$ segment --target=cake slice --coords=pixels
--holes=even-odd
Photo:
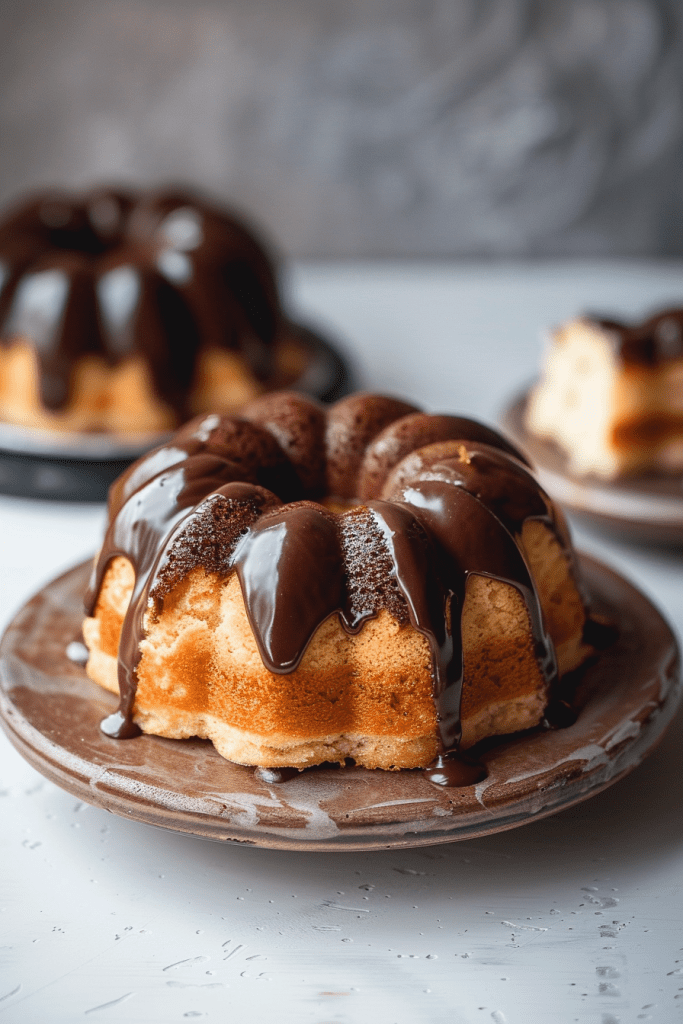
[[[556,442],[567,455],[570,472],[576,475],[591,474],[606,479],[646,472],[683,473],[683,309],[672,309],[660,313],[632,328],[612,320],[583,317],[571,320],[552,332],[540,379],[531,394],[526,413],[526,427],[531,433]]]

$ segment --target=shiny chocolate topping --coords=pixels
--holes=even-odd
[[[441,756],[457,750],[460,739],[460,705],[463,677],[461,619],[468,578],[474,573],[511,584],[521,595],[527,607],[538,664],[550,691],[557,677],[554,649],[544,627],[539,599],[518,543],[526,519],[541,518],[569,551],[566,527],[529,473],[495,432],[474,423],[467,438],[468,420],[459,420],[462,438],[433,442],[448,418],[405,412],[405,404],[373,395],[342,400],[327,415],[318,404],[304,398],[305,425],[297,432],[290,415],[299,397],[275,394],[248,406],[242,419],[206,417],[177,434],[170,444],[139,461],[113,487],[110,502],[110,525],[95,567],[87,608],[91,615],[108,563],[117,553],[129,558],[136,575],[135,591],[123,627],[119,651],[120,710],[113,729],[120,737],[131,733],[137,666],[145,616],[161,614],[164,597],[197,566],[226,578],[236,572],[249,620],[264,664],[272,673],[294,672],[319,624],[336,614],[344,629],[353,634],[384,608],[400,623],[410,623],[427,638],[433,659],[433,688]],[[333,471],[344,494],[320,495],[334,500],[358,493],[359,481],[373,477],[375,493],[339,513],[307,498],[307,491],[322,481],[321,447],[334,453]],[[415,449],[406,455],[402,443],[378,473],[373,439],[386,430],[391,414],[399,437],[409,429]],[[363,439],[343,462],[336,437],[344,430]],[[266,433],[286,457],[290,476],[262,437]],[[433,781],[445,786],[451,776],[441,763]],[[310,450],[314,473],[306,472],[306,450]]]
[[[471,419],[447,415],[432,415],[426,424],[422,413],[414,413],[393,422],[378,434],[368,446],[363,463],[363,471],[358,484],[358,493],[361,498],[370,497],[379,494],[391,469],[418,449],[441,442],[469,440],[490,445],[528,465],[526,458],[519,450],[495,431]]]
[[[69,399],[74,362],[82,356],[100,355],[112,366],[129,356],[143,355],[157,393],[182,420],[188,417],[187,395],[201,348],[237,349],[258,378],[265,379],[272,371],[272,346],[281,318],[273,262],[251,232],[232,215],[188,192],[174,191],[136,195],[131,192],[100,189],[79,197],[59,192],[41,194],[8,214],[0,226],[0,340],[4,345],[23,338],[33,344],[38,358],[40,395],[46,409],[61,409]]]
[[[486,506],[514,537],[516,541],[520,541],[524,524],[530,520],[540,520],[555,534],[562,547],[574,576],[577,587],[581,589],[580,577],[566,522],[561,511],[540,487],[527,466],[498,447],[475,438],[471,440],[441,442],[428,445],[406,456],[394,469],[384,481],[382,495],[391,498],[400,493],[406,485],[431,480],[438,480],[466,490]]]
[[[288,673],[297,668],[310,639],[320,623],[344,605],[343,568],[339,538],[333,515],[315,503],[297,502],[285,506],[261,517],[243,538],[234,555],[234,566],[239,579],[249,620],[264,663],[271,672]]]
[[[439,787],[455,788],[474,785],[486,777],[487,773],[486,767],[462,754],[457,758],[450,756],[439,755],[433,764],[423,769],[424,776],[431,782]]]
[[[109,519],[114,518],[127,499],[161,471],[203,454],[212,454],[231,460],[242,472],[241,479],[257,482],[263,486],[277,492],[284,501],[296,499],[300,488],[300,482],[294,468],[273,436],[266,430],[241,418],[211,414],[193,419],[175,433],[171,442],[143,455],[120,475],[110,489],[108,504]]]
[[[673,308],[659,312],[641,323],[630,325],[608,318],[588,317],[609,334],[618,356],[625,363],[653,366],[663,362],[683,358],[683,309]]]
[[[132,719],[132,711],[136,689],[135,669],[139,658],[139,642],[143,634],[142,623],[145,607],[144,596],[145,586],[161,545],[175,524],[187,514],[204,496],[226,482],[242,477],[243,473],[236,464],[218,456],[202,454],[154,477],[128,499],[110,523],[98,558],[95,563],[85,600],[86,614],[93,615],[106,568],[114,557],[121,554],[131,563],[135,577],[133,593],[124,619],[119,646],[119,683],[121,702],[120,710],[103,725],[108,734],[123,738],[138,734]]]
[[[537,660],[549,688],[557,681],[557,670],[553,645],[545,629],[539,598],[520,549],[512,536],[486,506],[467,491],[441,480],[419,482],[404,489],[402,496],[405,503],[412,508],[440,549],[440,556],[437,566],[448,585],[450,597],[450,630],[451,644],[448,658],[434,659],[434,688],[443,751],[456,748],[460,738],[460,703],[464,671],[461,626],[467,581],[471,574],[481,575],[509,584],[519,591],[525,602],[529,616]]]

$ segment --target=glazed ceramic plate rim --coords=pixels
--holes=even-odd
[[[523,417],[532,387],[531,385],[515,397],[504,410],[501,421],[506,433],[532,458],[535,473],[541,484],[555,500],[571,509],[584,514],[618,519],[646,528],[653,527],[680,528],[683,536],[683,488],[678,485],[681,494],[675,494],[675,479],[662,474],[642,477],[635,486],[628,478],[609,482],[590,476],[576,476],[567,471],[568,458],[555,443],[535,437],[525,429]]]
[[[23,426],[0,420],[0,453],[82,461],[117,461],[123,459],[135,459],[151,449],[164,443],[171,435],[171,431],[132,434],[56,431]],[[291,330],[310,351],[311,358],[299,377],[287,385],[287,390],[296,390],[324,399],[327,393],[334,389],[335,376],[349,377],[350,373],[344,359],[319,331],[304,324],[292,323]],[[348,381],[340,389],[340,396],[346,388]]]
[[[96,686],[65,656],[66,639],[74,636],[80,625],[80,598],[89,563],[77,566],[45,587],[15,616],[0,646],[0,718],[9,737],[22,755],[45,776],[81,799],[132,819],[204,838],[282,849],[331,851],[423,846],[502,831],[553,813],[596,794],[632,770],[658,742],[676,710],[681,693],[680,659],[674,633],[651,602],[619,575],[585,555],[580,560],[594,598],[620,619],[622,636],[597,665],[583,672],[583,682],[592,689],[575,726],[553,733],[538,731],[502,740],[482,756],[491,774],[476,786],[451,791],[433,785],[419,772],[375,772],[360,768],[313,770],[276,786],[256,779],[252,770],[223,761],[206,740],[164,740],[146,735],[123,743],[102,736],[98,721],[116,705],[115,697]],[[48,659],[49,673],[20,654],[22,641],[33,654]],[[183,784],[174,791],[169,786],[167,768],[172,765]],[[639,676],[634,651],[646,660]],[[40,729],[33,723],[47,716]],[[220,789],[220,774],[228,781]]]

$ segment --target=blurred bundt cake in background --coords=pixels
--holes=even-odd
[[[23,427],[144,434],[169,430],[202,410],[233,411],[265,389],[293,382],[305,366],[306,355],[281,308],[273,259],[245,223],[221,207],[184,189],[145,192],[101,187],[80,196],[56,191],[35,195],[6,214],[0,225],[0,419]]]

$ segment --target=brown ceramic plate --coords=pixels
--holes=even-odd
[[[506,432],[532,460],[536,476],[550,495],[567,509],[592,525],[625,538],[647,543],[679,546],[683,544],[683,480],[679,477],[653,474],[607,482],[596,477],[572,475],[568,470],[568,456],[553,442],[538,438],[526,430],[525,414],[529,393],[527,389],[504,412],[501,421]]]
[[[481,755],[488,777],[476,785],[450,790],[431,784],[420,771],[383,772],[354,767],[311,769],[286,782],[269,784],[257,778],[253,770],[224,761],[208,741],[163,739],[146,735],[124,742],[105,737],[98,722],[116,708],[115,698],[95,685],[66,655],[66,646],[80,634],[82,596],[90,564],[79,565],[44,588],[16,615],[0,646],[0,715],[8,735],[21,754],[49,779],[85,801],[135,820],[210,839],[283,849],[332,851],[412,847],[464,839],[509,829],[587,799],[635,768],[661,737],[675,711],[681,691],[680,662],[675,636],[654,606],[630,584],[602,564],[583,556],[580,560],[594,608],[618,625],[619,638],[582,672],[577,692],[578,718],[573,726],[555,731],[536,730],[502,740]]]

